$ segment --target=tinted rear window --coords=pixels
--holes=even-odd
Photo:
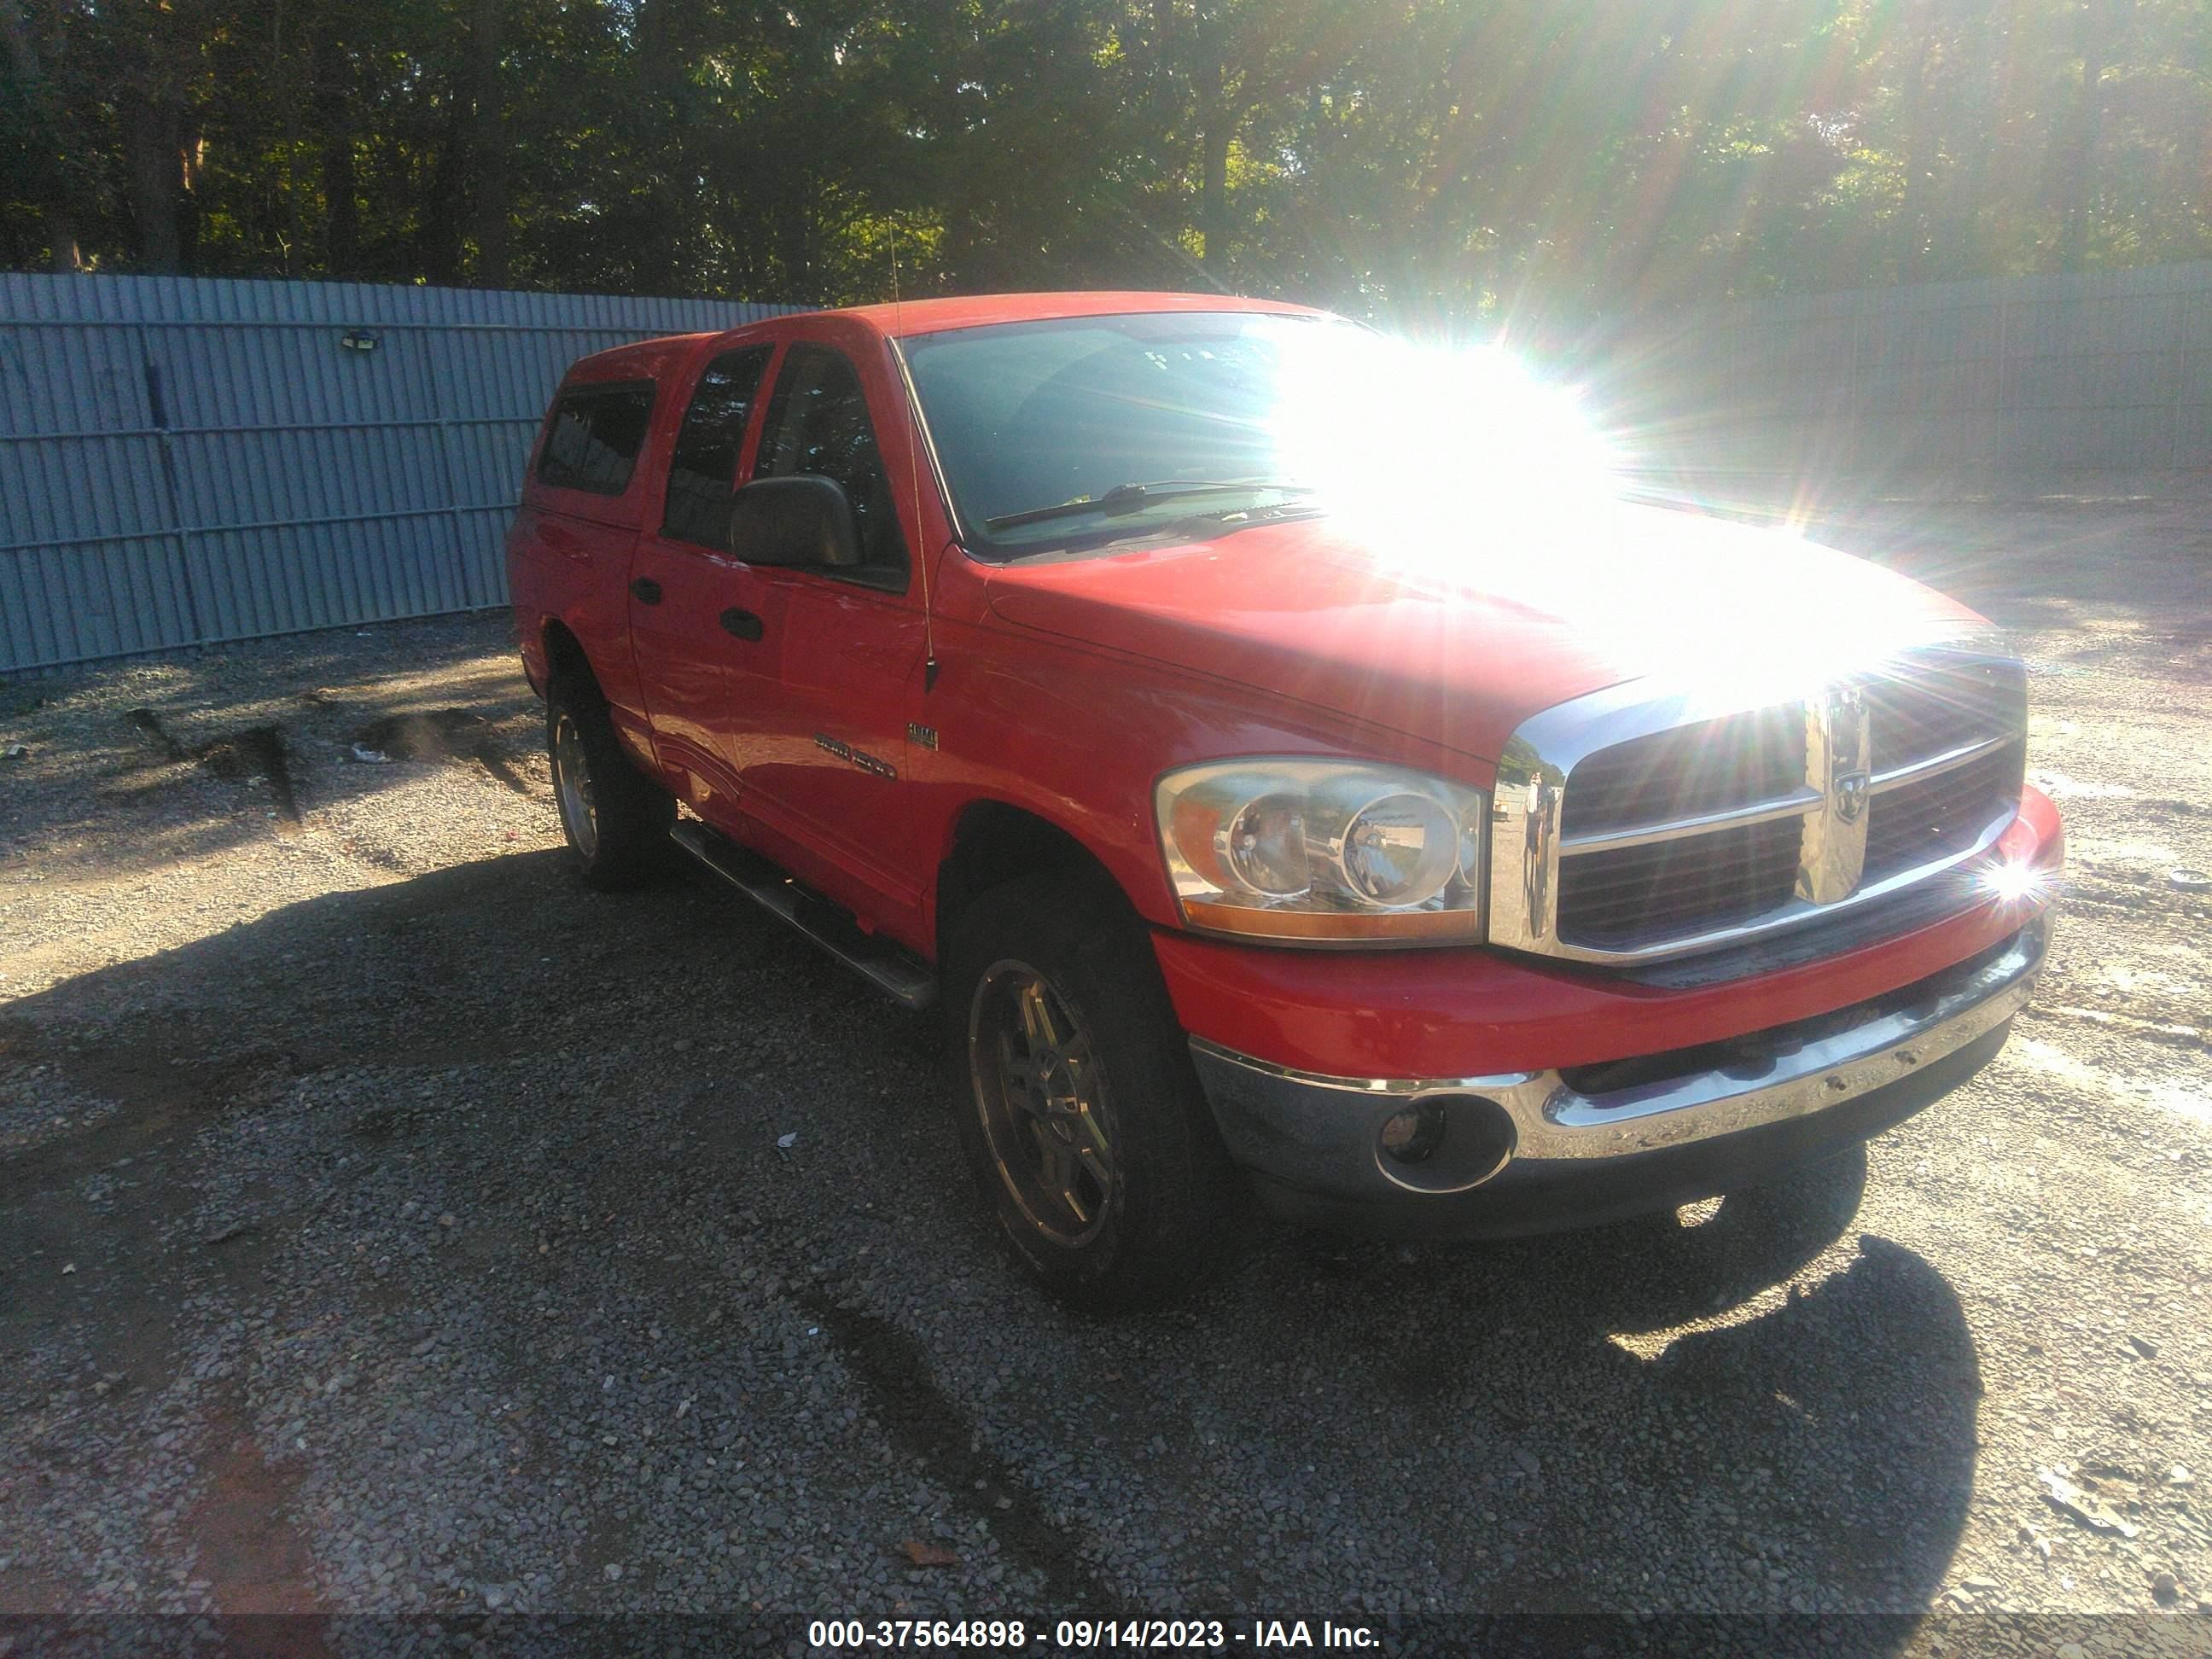
[[[641,448],[653,406],[653,384],[651,380],[589,384],[565,389],[556,398],[538,468],[538,478],[545,484],[619,496],[627,487]]]

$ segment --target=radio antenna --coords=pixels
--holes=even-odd
[[[898,242],[902,218],[895,212],[890,218],[890,251],[893,307],[892,351],[908,410],[908,443],[914,523],[918,538],[923,533],[921,474],[925,456],[918,399],[912,385],[902,348],[902,307],[898,263]],[[931,579],[933,558],[926,544],[918,550],[925,637],[924,692],[933,690],[940,669],[934,646]]]

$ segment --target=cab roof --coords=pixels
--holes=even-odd
[[[835,317],[854,319],[887,337],[898,338],[996,324],[1142,313],[1243,312],[1314,316],[1327,315],[1315,307],[1269,300],[1224,295],[1141,291],[1069,291],[955,296],[783,314],[741,325],[747,330],[810,318]],[[732,331],[710,331],[659,337],[609,349],[581,359],[569,372],[572,381],[655,378],[665,362],[695,343]]]
[[[1314,307],[1268,300],[1225,295],[1138,291],[1079,291],[1009,294],[935,298],[848,308],[836,313],[859,319],[888,337],[901,337],[987,325],[1134,313],[1204,312],[1246,312],[1321,315]]]

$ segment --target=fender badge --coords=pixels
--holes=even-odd
[[[813,738],[816,745],[829,753],[848,762],[860,769],[888,779],[896,779],[896,769],[891,764],[865,751],[857,750],[829,735],[818,733]]]

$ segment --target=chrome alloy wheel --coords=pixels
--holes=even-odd
[[[556,718],[550,745],[554,788],[563,826],[571,845],[587,865],[597,854],[599,843],[598,815],[588,759],[575,719],[564,709]]]
[[[969,1023],[969,1064],[976,1105],[988,1145],[1006,1192],[1036,1230],[1057,1245],[1073,1249],[1086,1244],[1103,1229],[1117,1180],[1110,1132],[1089,1038],[1048,981],[1028,964],[1003,959],[983,974],[972,1001]]]

